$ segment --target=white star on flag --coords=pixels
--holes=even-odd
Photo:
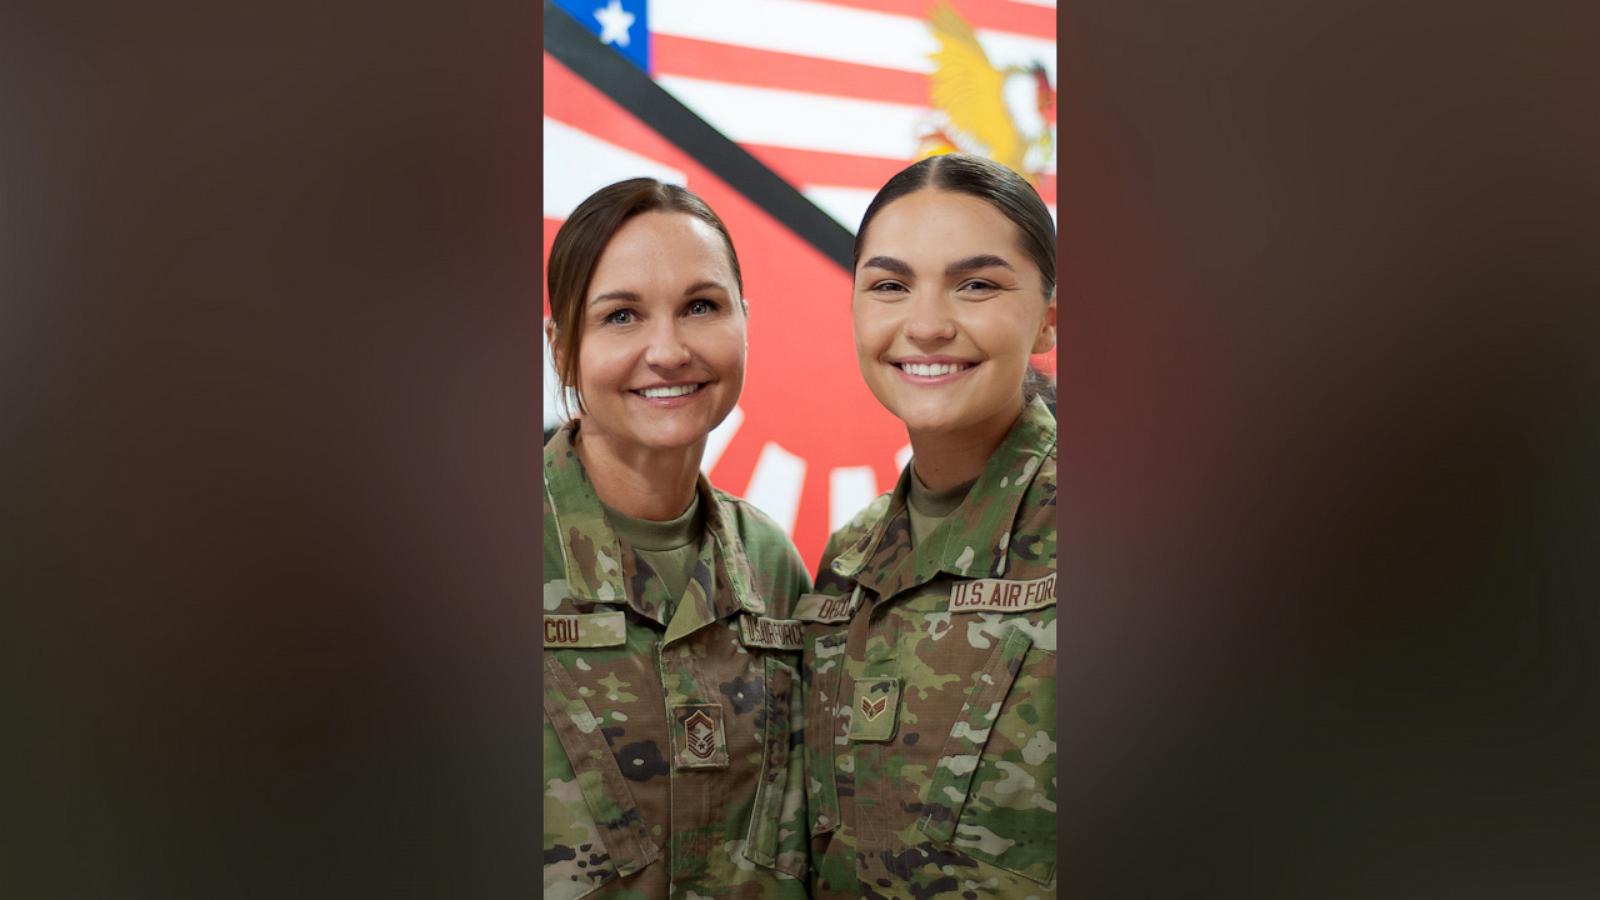
[[[594,16],[600,23],[602,27],[601,39],[603,43],[626,47],[630,44],[629,30],[637,17],[623,9],[619,0],[610,0],[609,5],[595,12]]]

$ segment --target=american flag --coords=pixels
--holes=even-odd
[[[741,257],[751,306],[749,371],[741,404],[710,440],[704,467],[715,485],[749,499],[785,526],[808,562],[814,564],[829,533],[893,483],[910,452],[902,426],[885,412],[860,382],[849,324],[850,279],[839,258],[872,195],[894,173],[927,153],[956,148],[1003,158],[1030,177],[1055,213],[1055,12],[1053,0],[557,0],[546,4],[544,84],[544,253],[564,217],[594,189],[623,178],[647,174],[700,192],[728,223]],[[631,65],[642,85],[577,62],[601,47]],[[783,190],[730,174],[735,146]],[[556,416],[554,375],[546,362],[546,425]],[[694,123],[716,135],[711,141],[683,137]],[[1053,357],[1035,363],[1053,374]],[[1011,129],[997,137],[996,121]]]

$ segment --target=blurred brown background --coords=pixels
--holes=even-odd
[[[1463,898],[1600,896],[1600,782],[1595,655],[1600,487],[1600,304],[1600,184],[1593,12],[1581,3],[1073,3],[1062,4],[1064,307],[1060,378],[1064,462],[1061,572],[1074,608],[1063,620],[1065,831],[1064,897]]]
[[[0,182],[6,186],[0,249],[0,593],[4,608],[4,740],[0,742],[0,895],[9,898],[527,896],[538,875],[537,695],[533,683],[538,500],[538,9],[530,4],[214,4],[161,0],[136,4],[8,4],[0,20]]]

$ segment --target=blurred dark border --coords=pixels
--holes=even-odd
[[[540,388],[538,148],[541,17],[536,4],[278,3],[250,7],[160,0],[132,5],[8,4],[0,22],[0,182],[6,184],[0,255],[0,548],[5,740],[0,742],[0,897],[531,897],[540,883],[538,661]]]
[[[1600,896],[1600,722],[1596,598],[1600,596],[1600,262],[1600,120],[1591,113],[1600,79],[1595,7],[1578,3],[1061,2],[1063,292],[1061,349],[1063,664],[1063,896],[1104,898],[1575,898]]]

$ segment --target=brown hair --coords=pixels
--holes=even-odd
[[[1018,229],[1020,246],[1042,274],[1044,296],[1049,297],[1056,287],[1056,227],[1047,207],[1035,188],[1009,167],[981,156],[953,153],[926,158],[905,168],[895,175],[877,192],[865,212],[856,234],[851,270],[858,266],[868,226],[882,208],[895,200],[925,188],[964,194],[986,201],[1007,217]],[[1024,398],[1043,396],[1049,403],[1054,403],[1054,390],[1050,379],[1029,364],[1024,381]]]
[[[552,321],[556,324],[553,346],[562,362],[557,373],[564,387],[575,388],[579,379],[578,351],[583,335],[585,297],[595,268],[607,244],[624,223],[638,214],[655,211],[685,213],[710,225],[723,238],[738,293],[742,300],[742,275],[731,237],[723,222],[700,197],[680,186],[641,177],[617,182],[600,189],[581,202],[560,227],[554,239],[549,260],[547,278]]]

